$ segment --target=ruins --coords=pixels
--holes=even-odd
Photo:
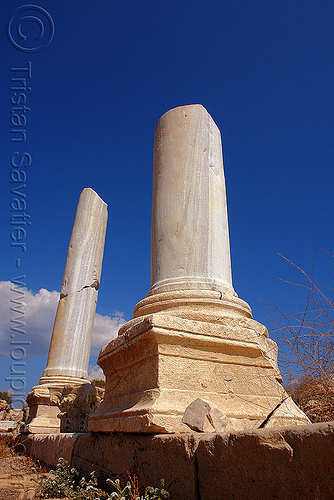
[[[102,481],[108,476],[127,482],[133,473],[139,485],[158,485],[162,477],[172,498],[183,500],[222,498],[252,498],[267,500],[272,494],[279,499],[333,498],[333,421],[313,425],[283,389],[277,362],[277,346],[269,337],[266,327],[254,320],[249,305],[237,296],[232,283],[226,198],[220,131],[202,105],[188,105],[169,110],[158,122],[155,135],[151,253],[151,286],[146,296],[134,308],[133,319],[121,326],[117,338],[101,349],[98,361],[106,376],[105,398],[86,380],[93,321],[100,278],[107,217],[106,204],[90,189],[85,189],[80,198],[69,249],[47,366],[38,385],[28,395],[29,419],[18,441],[29,455],[54,468],[60,456],[86,476],[94,471]]]
[[[195,431],[216,432],[310,423],[308,419],[298,408],[283,388],[277,362],[277,346],[269,337],[266,327],[252,319],[250,306],[236,295],[232,284],[226,194],[220,131],[203,105],[188,105],[169,110],[159,121],[155,130],[151,255],[151,286],[145,298],[135,306],[133,319],[122,326],[117,338],[101,349],[98,361],[106,376],[106,391],[104,400],[89,420],[89,430],[95,432],[160,433],[185,433]]]
[[[64,398],[71,399],[78,393],[87,393],[92,401],[99,400],[101,395],[97,389],[92,397],[92,387],[87,378],[93,326],[101,274],[104,246],[108,213],[106,204],[91,188],[86,188],[81,193],[77,209],[68,251],[58,307],[54,324],[46,369],[39,381],[39,385],[35,386],[27,396],[27,402],[29,406],[29,416],[24,428],[24,432],[37,433],[51,433],[60,431],[59,407],[62,403]],[[85,390],[80,389],[84,384]]]

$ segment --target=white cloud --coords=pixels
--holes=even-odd
[[[32,344],[27,347],[27,352],[28,356],[37,355],[43,355],[48,353],[49,345],[59,298],[59,293],[55,291],[51,292],[45,289],[41,289],[35,294],[25,288],[18,287],[7,281],[0,281],[0,355],[8,355],[10,348],[10,335],[14,333],[14,339],[30,340]],[[102,316],[96,313],[95,318],[93,331],[91,355],[97,355],[101,348],[117,336],[118,329],[125,321],[122,313],[117,313],[113,316]],[[11,327],[26,333],[12,332]],[[17,323],[13,322],[16,317]],[[19,314],[21,310],[23,314]]]
[[[121,325],[125,323],[125,320],[122,313],[117,312],[113,317],[108,315],[104,316],[97,314],[95,315],[93,331],[92,342],[91,355],[97,355],[103,346],[107,344],[113,339],[117,337],[118,331]]]
[[[105,377],[103,371],[99,366],[95,365],[94,366],[90,365],[89,364],[88,371],[88,380],[101,379],[105,379]]]

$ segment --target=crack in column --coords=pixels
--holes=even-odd
[[[275,412],[289,397],[290,396],[286,396],[283,400],[278,403],[274,409],[270,412],[266,418],[260,425],[258,428],[264,428],[266,424],[269,420],[271,417]]]
[[[78,290],[72,294],[67,294],[69,293],[63,294],[65,293],[60,293],[60,300],[69,296],[70,295],[74,295],[75,293],[79,293],[83,290],[89,288],[95,288],[97,292],[99,288],[100,283],[96,278],[90,285],[86,285],[84,286],[79,290]]]
[[[88,288],[95,288],[98,292],[99,286],[99,282],[96,278],[92,283],[93,284],[83,286],[78,292],[80,292],[85,289]]]

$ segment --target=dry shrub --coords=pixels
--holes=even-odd
[[[313,423],[318,422],[324,422],[334,420],[334,389],[333,385],[328,385],[324,384],[323,380],[312,380],[306,378],[299,380],[295,385],[291,384],[287,386],[287,390],[296,403]]]
[[[272,308],[276,317],[271,319],[275,326],[274,332],[279,334],[279,361],[282,374],[287,386],[288,391],[296,402],[309,417],[312,422],[334,420],[334,304],[334,288],[316,282],[314,275],[314,265],[313,265],[311,278],[307,273],[287,259],[301,274],[304,280],[300,283],[283,280],[287,283],[303,288],[306,293],[305,307],[298,308],[294,302],[290,302],[291,312],[286,313],[277,308]],[[333,255],[320,249],[324,253],[334,259]]]
[[[11,453],[9,446],[9,445],[11,441],[11,436],[9,436],[5,434],[0,434],[0,458],[3,458],[8,457]]]
[[[132,473],[127,470],[127,474],[128,482],[130,483],[132,491],[135,496],[136,497],[140,497],[139,485],[139,481],[138,477],[139,473],[139,469],[135,469]]]
[[[95,387],[99,387],[104,389],[106,384],[106,383],[105,379],[93,379],[92,381],[91,379],[91,384]]]

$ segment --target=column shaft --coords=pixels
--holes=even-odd
[[[58,307],[51,340],[47,366],[39,383],[45,383],[52,377],[60,378],[67,377],[83,379],[87,377],[87,373],[90,353],[92,332],[101,273],[107,218],[107,206],[99,196],[90,188],[85,188],[80,197],[68,251]]]
[[[173,109],[164,114],[157,124],[155,136],[154,163],[151,254],[151,294],[176,289],[223,290],[232,288],[230,253],[225,182],[223,168],[221,137],[219,129],[203,105],[189,105]]]

